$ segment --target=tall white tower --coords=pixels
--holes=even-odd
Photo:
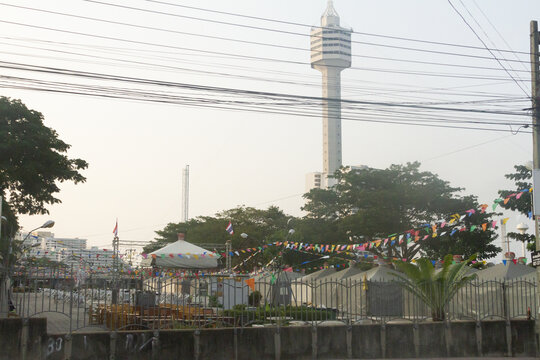
[[[188,218],[189,196],[189,165],[186,165],[182,172],[182,207],[181,222],[187,222]]]
[[[341,83],[340,75],[341,71],[351,66],[351,30],[340,26],[340,18],[333,6],[333,1],[329,0],[327,7],[321,18],[321,27],[312,27],[311,32],[311,66],[322,73],[323,137],[323,177],[327,188],[335,184],[335,180],[326,178],[342,166],[341,119]]]

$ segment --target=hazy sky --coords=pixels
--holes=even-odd
[[[27,231],[50,219],[57,221],[52,231],[59,237],[87,238],[90,246],[110,247],[116,217],[121,239],[152,241],[155,231],[181,218],[181,169],[190,164],[190,217],[209,215],[241,205],[263,208],[274,205],[295,216],[300,216],[306,173],[322,169],[322,124],[317,103],[293,104],[209,87],[320,97],[320,73],[309,66],[309,26],[318,24],[327,2],[322,0],[237,0],[89,1],[75,0],[39,1],[7,0],[0,3],[0,95],[21,99],[28,107],[44,113],[46,125],[56,130],[62,140],[72,145],[68,156],[83,158],[90,163],[85,184],[61,184],[61,204],[49,207],[50,216],[21,216],[21,224]],[[419,160],[424,168],[492,205],[498,190],[512,185],[503,177],[517,165],[532,160],[531,133],[510,133],[530,120],[525,109],[530,107],[529,22],[540,19],[539,0],[451,0],[453,4],[487,47],[512,51],[502,52],[481,50],[485,46],[446,0],[373,1],[335,0],[335,7],[344,26],[353,27],[353,67],[342,72],[342,98],[359,102],[344,108],[343,135],[343,164],[381,167]],[[132,78],[130,82],[82,77],[81,72]],[[426,121],[438,127],[413,126],[412,121]],[[51,74],[51,70],[75,72],[78,76]],[[512,213],[509,230],[522,220]],[[485,130],[444,128],[440,126],[480,127]],[[143,102],[133,98],[158,98],[160,102]],[[82,92],[104,95],[100,97],[78,95]],[[267,112],[245,111],[263,106]]]

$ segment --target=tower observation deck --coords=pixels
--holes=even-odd
[[[334,184],[334,179],[327,179],[327,176],[332,174],[342,166],[341,121],[341,71],[351,66],[351,30],[340,26],[340,18],[333,6],[333,1],[329,0],[327,8],[321,17],[321,26],[311,28],[311,66],[322,73],[323,139],[323,174],[328,188]]]

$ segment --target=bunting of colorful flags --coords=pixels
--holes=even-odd
[[[383,239],[379,239],[363,243],[351,244],[318,244],[291,242],[290,241],[269,243],[258,247],[245,248],[219,254],[211,253],[201,255],[183,254],[168,254],[169,257],[192,257],[197,258],[206,256],[215,257],[241,256],[245,254],[250,254],[249,258],[271,246],[282,246],[287,249],[307,251],[317,253],[339,253],[357,251],[364,251],[368,249],[398,245],[402,245],[405,241],[407,243],[422,241],[432,238],[455,235],[456,233],[465,232],[485,231],[496,228],[498,224],[504,225],[509,219],[508,217],[499,220],[473,225],[469,227],[457,225],[466,218],[471,216],[477,212],[484,213],[490,205],[482,203],[478,209],[470,209],[463,212],[450,215],[448,219],[434,224],[427,224],[420,229],[412,229],[403,233],[397,233],[389,235]],[[525,192],[532,192],[532,188],[528,188],[513,193],[504,198],[495,199],[491,209],[495,210],[501,203],[506,204],[512,199],[519,200]],[[232,225],[230,222],[226,230],[232,230]],[[142,254],[145,260],[149,254]],[[161,254],[162,259],[167,255]],[[531,212],[528,217],[533,217]],[[150,255],[155,258],[155,254]]]

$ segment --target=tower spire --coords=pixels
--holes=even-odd
[[[328,0],[327,7],[325,11],[321,17],[321,25],[324,27],[333,25],[338,26],[340,25],[340,18],[338,14],[333,5],[333,0]]]

